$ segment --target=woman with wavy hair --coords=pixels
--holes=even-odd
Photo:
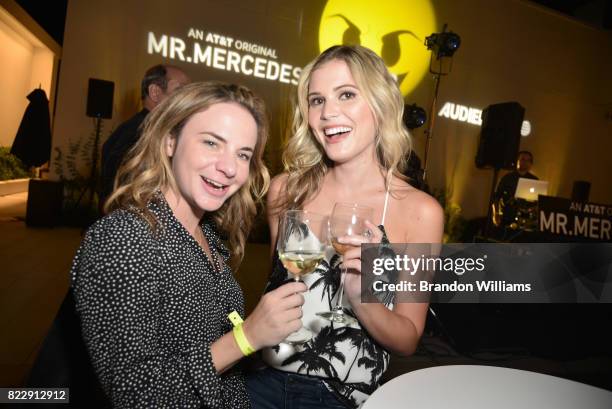
[[[404,103],[396,82],[381,59],[369,49],[359,46],[335,46],[325,51],[304,68],[298,85],[292,137],[288,141],[283,158],[285,172],[273,179],[268,197],[268,216],[273,246],[277,238],[279,216],[287,209],[300,209],[330,215],[336,202],[358,203],[374,209],[374,219],[366,223],[372,234],[368,242],[425,243],[440,243],[443,230],[443,212],[435,199],[409,185],[402,175],[404,161],[410,149],[410,137],[402,122]],[[364,239],[344,240],[353,247],[343,255],[343,267],[347,268],[343,305],[348,313],[358,319],[356,324],[338,325],[318,317],[315,312],[329,310],[339,297],[339,256],[331,251],[315,271],[305,278],[310,290],[305,295],[303,324],[315,333],[312,340],[300,346],[284,344],[264,350],[263,357],[268,367],[249,376],[247,388],[254,408],[283,407],[290,400],[298,407],[359,407],[375,389],[388,365],[390,352],[406,356],[414,353],[424,328],[427,303],[365,304],[360,301],[360,246]],[[287,279],[287,272],[275,256],[267,290],[277,288]]]
[[[242,374],[234,365],[244,356],[266,346],[274,345],[300,326],[303,283],[294,283],[283,286],[264,297],[244,323],[243,294],[229,267],[231,259],[236,266],[243,256],[246,239],[256,213],[257,203],[267,191],[269,179],[262,157],[269,130],[263,101],[241,86],[216,83],[195,83],[180,88],[149,114],[143,125],[141,137],[118,172],[115,190],[105,205],[109,213],[89,229],[73,262],[71,282],[85,342],[99,381],[114,407],[217,407],[240,408],[249,406]],[[231,253],[221,241],[221,233],[227,236]]]

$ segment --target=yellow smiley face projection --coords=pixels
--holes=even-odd
[[[425,37],[437,31],[434,11],[430,0],[381,0],[374,2],[370,0],[329,0],[323,11],[319,29],[319,46],[321,52],[334,45],[361,45],[371,49],[382,57],[390,71],[396,75],[403,95],[407,95],[417,86],[429,69],[430,52],[424,44]]]

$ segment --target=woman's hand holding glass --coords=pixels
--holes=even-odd
[[[346,272],[345,274],[344,291],[349,302],[353,305],[360,302],[361,292],[361,244],[374,243],[379,243],[382,241],[383,233],[377,226],[369,221],[365,221],[365,225],[370,233],[369,235],[351,236],[342,236],[338,238],[339,242],[350,246],[347,251],[343,254],[343,260],[341,266]]]
[[[291,282],[265,294],[261,299],[254,310],[245,321],[243,325],[244,331],[247,338],[252,347],[256,350],[263,348],[277,345],[281,342],[290,334],[298,330],[302,325],[302,311],[301,307],[304,302],[304,298],[301,293],[307,290],[306,285],[302,282]]]

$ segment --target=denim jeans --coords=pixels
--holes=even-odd
[[[247,389],[252,409],[321,409],[325,408],[336,409],[348,409],[327,388],[318,378],[283,372],[272,368],[258,369],[247,376]]]

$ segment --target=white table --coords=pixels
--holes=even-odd
[[[367,399],[362,409],[403,409],[407,408],[428,409],[507,409],[529,408],[548,409],[612,409],[612,392],[580,383],[548,375],[521,370],[489,366],[467,365],[452,365],[427,368],[404,374],[387,382]]]

